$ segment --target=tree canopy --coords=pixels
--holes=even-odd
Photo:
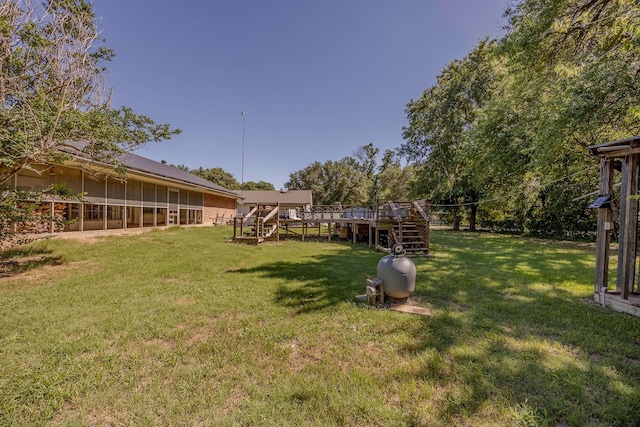
[[[179,167],[186,171],[231,190],[276,190],[273,184],[262,180],[257,182],[253,181],[248,181],[241,184],[237,180],[234,175],[226,171],[220,167],[206,168],[201,167],[191,170],[187,166],[180,165]]]
[[[262,180],[257,182],[253,181],[248,181],[246,182],[242,185],[241,186],[243,190],[271,190],[271,191],[275,190],[275,188],[273,184]]]
[[[462,209],[472,221],[478,208],[482,223],[495,228],[558,236],[581,236],[593,230],[594,213],[587,209],[588,199],[573,200],[597,189],[597,160],[589,156],[587,146],[636,134],[640,131],[640,79],[640,6],[633,0],[520,0],[504,12],[508,23],[505,36],[498,40],[482,40],[464,59],[453,61],[443,69],[435,85],[425,90],[420,97],[409,102],[406,109],[408,124],[404,130],[405,141],[399,151],[414,162],[418,176],[413,187],[414,194],[433,198],[440,208],[455,211]]]
[[[219,167],[207,168],[200,167],[192,170],[187,169],[189,172],[202,178],[222,186],[228,189],[233,190],[240,190],[240,184],[232,174]]]
[[[387,150],[384,155],[382,164],[378,167],[377,158],[379,150],[371,143],[356,149],[353,157],[349,156],[337,161],[329,160],[323,163],[317,161],[298,171],[291,173],[289,181],[284,186],[290,190],[311,190],[316,204],[327,205],[337,203],[350,206],[375,206],[380,202],[384,203],[390,200],[405,200],[409,189],[409,182],[413,176],[413,167],[402,168],[398,157],[393,150]]]

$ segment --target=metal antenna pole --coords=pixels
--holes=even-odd
[[[241,112],[242,118],[242,158],[241,179],[241,188],[242,194],[243,196],[244,188],[244,157],[245,135],[245,112],[243,111]]]

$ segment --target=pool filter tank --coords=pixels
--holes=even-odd
[[[415,290],[416,274],[416,266],[410,259],[405,256],[405,251],[401,245],[395,245],[392,249],[392,254],[384,257],[380,260],[377,266],[377,277],[383,281],[384,285],[384,294],[395,299],[405,299],[412,295]]]

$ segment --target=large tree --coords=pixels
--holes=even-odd
[[[376,158],[379,152],[379,149],[374,147],[373,143],[368,144],[358,148],[354,153],[353,157],[356,161],[358,165],[358,169],[363,173],[364,180],[362,185],[368,187],[368,196],[365,204],[369,206],[377,206],[378,202],[378,182],[376,172],[376,167],[377,163]]]
[[[314,162],[303,169],[290,174],[290,179],[284,186],[290,190],[311,190],[316,203],[322,205],[330,205],[336,203],[353,206],[366,204],[370,193],[370,187],[365,172],[361,169],[361,165],[352,157],[346,157],[337,161],[328,160],[324,163]]]
[[[464,59],[454,61],[444,68],[435,85],[407,105],[408,125],[404,131],[405,141],[400,152],[415,161],[417,172],[415,192],[430,195],[438,202],[450,205],[453,211],[469,206],[472,220],[474,206],[480,206],[484,223],[505,229],[557,236],[583,235],[593,229],[593,212],[587,209],[587,199],[573,200],[597,188],[597,165],[586,146],[640,133],[640,4],[634,0],[518,0],[505,13],[508,23],[504,37],[492,43],[481,42]]]
[[[640,133],[639,117],[640,93],[640,53],[638,36],[640,28],[640,7],[635,0],[522,0],[506,12],[509,21],[508,32],[500,42],[499,51],[504,66],[494,96],[486,104],[473,136],[484,145],[486,157],[481,169],[493,176],[492,189],[505,219],[513,219],[523,231],[539,234],[547,233],[580,235],[593,228],[593,213],[586,208],[587,200],[573,201],[576,197],[597,189],[595,162],[589,155],[587,146]]]
[[[46,164],[60,164],[68,157],[68,150],[80,151],[85,158],[114,162],[117,155],[151,141],[162,140],[177,132],[165,124],[156,124],[149,118],[135,113],[127,107],[115,109],[110,106],[111,90],[107,83],[105,63],[113,58],[113,52],[104,46],[95,23],[95,16],[91,3],[84,0],[48,0],[43,2],[26,0],[3,0],[0,5],[0,182],[4,182],[23,168],[39,170]]]
[[[478,112],[490,97],[493,83],[493,55],[496,42],[482,41],[473,51],[462,60],[454,60],[441,72],[435,85],[425,90],[419,98],[408,103],[406,111],[409,124],[403,130],[405,142],[399,149],[400,153],[417,164],[416,178],[413,193],[422,196],[431,197],[436,203],[452,207],[454,222],[454,230],[458,228],[458,212],[460,204],[470,206],[470,228],[474,231],[477,203],[482,192],[482,183],[473,164],[478,152],[477,144],[468,136],[476,121]]]
[[[376,194],[378,201],[378,205],[391,201],[406,201],[410,200],[410,192],[414,175],[414,168],[410,165],[403,167],[399,158],[393,150],[387,149],[384,154],[376,176],[376,183],[377,187]]]

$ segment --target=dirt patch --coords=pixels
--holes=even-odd
[[[72,263],[64,263],[61,259],[44,256],[31,256],[17,259],[4,260],[0,260],[0,290],[6,290],[18,285],[20,287],[31,286],[36,287],[51,284],[55,278],[63,276],[69,277],[79,270],[88,271],[89,261],[76,262]]]
[[[18,258],[0,259],[0,278],[14,277],[16,275],[25,273],[40,267],[54,267],[63,265],[63,262],[59,258],[48,255],[36,255],[32,256],[27,256]]]
[[[195,298],[191,297],[182,297],[177,299],[176,304],[182,306],[186,306],[193,305],[197,303],[197,301]]]

